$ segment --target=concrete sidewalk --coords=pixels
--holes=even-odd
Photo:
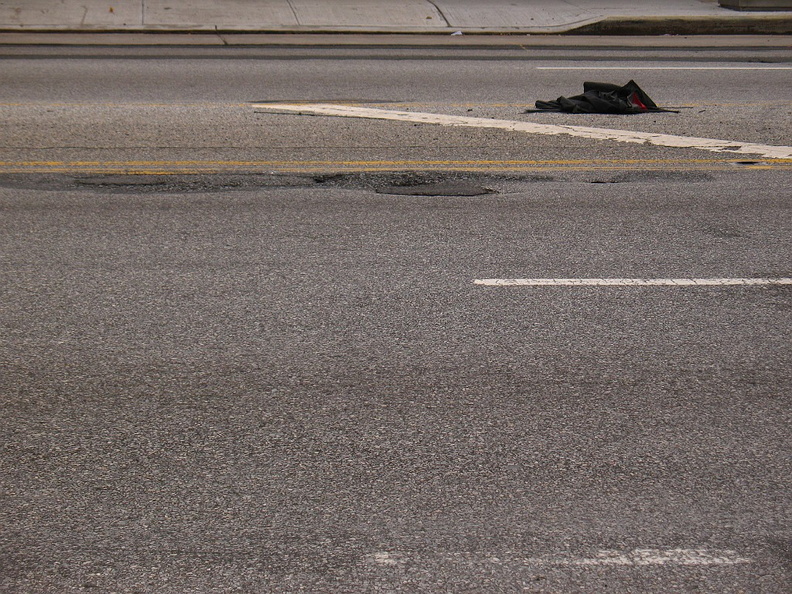
[[[792,34],[792,11],[770,12],[736,12],[719,6],[717,0],[493,0],[307,0],[0,0],[0,32],[171,32],[330,33],[345,32],[368,33],[490,33],[555,34],[568,32],[602,34]]]

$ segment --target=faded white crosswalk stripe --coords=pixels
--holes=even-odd
[[[729,549],[700,548],[637,548],[629,550],[617,550],[605,549],[596,551],[589,555],[553,554],[537,556],[513,551],[487,552],[458,552],[429,554],[421,558],[415,553],[399,551],[382,551],[373,553],[367,556],[367,560],[373,564],[385,567],[397,567],[406,563],[429,562],[504,565],[543,566],[607,566],[630,567],[655,566],[726,566],[752,563],[754,560]]]
[[[782,277],[778,278],[503,278],[475,279],[473,284],[489,286],[593,286],[597,287],[618,286],[655,286],[688,287],[737,286],[784,285],[792,285],[792,278]]]
[[[529,122],[481,118],[440,114],[380,109],[331,104],[255,103],[252,107],[275,112],[294,112],[302,114],[399,121],[461,127],[502,129],[510,131],[541,135],[565,135],[582,138],[678,148],[687,148],[722,153],[759,155],[766,158],[785,159],[792,159],[792,147],[752,143],[624,130],[566,125],[544,124]]]

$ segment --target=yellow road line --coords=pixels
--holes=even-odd
[[[530,165],[553,166],[576,165],[714,165],[735,163],[740,161],[720,159],[550,159],[548,160],[158,160],[100,161],[96,160],[86,161],[40,161],[36,160],[16,161],[0,161],[0,166],[139,166],[143,165],[170,166],[238,166],[301,165],[386,165],[441,165],[445,164],[464,165]],[[765,163],[792,164],[792,159],[762,159]]]
[[[126,109],[135,108],[181,108],[190,107],[213,108],[247,108],[261,104],[275,104],[279,102],[258,102],[254,103],[238,102],[178,102],[166,103],[144,102],[39,102],[0,102],[0,108],[18,107],[35,108],[97,107]],[[522,102],[441,102],[378,101],[335,100],[326,100],[322,103],[337,105],[365,106],[414,107],[418,108],[429,107],[468,108],[529,108],[534,106],[534,101]],[[765,106],[782,107],[787,107],[792,104],[792,100],[778,99],[762,101],[728,101],[724,102],[710,101],[677,103],[677,107],[693,108],[698,107],[761,107]],[[294,100],[291,104],[313,104],[317,101],[310,100],[300,101]]]
[[[68,103],[62,102],[37,102],[36,101],[23,103],[17,102],[0,102],[0,108],[15,107],[38,108],[65,108],[80,107],[103,108],[116,108],[125,109],[138,108],[165,107],[169,108],[174,107],[180,108],[189,107],[214,108],[247,108],[251,104],[234,102],[230,103],[203,103],[199,102],[189,103],[125,103],[103,102],[72,102]]]
[[[713,159],[574,159],[570,160],[326,160],[200,160],[60,161],[0,161],[0,174],[26,173],[109,174],[164,175],[175,174],[224,173],[281,173],[333,171],[356,172],[399,170],[436,170],[510,172],[541,170],[568,170],[575,171],[598,170],[735,170],[738,163],[741,169],[792,169],[792,159],[735,160]]]
[[[98,160],[82,161],[48,160],[0,161],[0,167],[11,166],[136,166],[145,165],[168,166],[232,166],[331,165],[435,165],[453,164],[458,165],[529,165],[552,166],[577,165],[693,165],[718,165],[740,163],[744,160],[724,159],[570,159],[522,160],[502,160],[497,160],[154,160],[102,161]],[[792,159],[770,158],[760,160],[764,163],[792,165]]]

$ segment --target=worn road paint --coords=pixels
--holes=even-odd
[[[661,549],[657,548],[637,548],[628,551],[610,550],[598,550],[591,556],[555,555],[546,555],[533,557],[523,553],[511,551],[497,552],[464,552],[427,555],[425,561],[437,560],[441,562],[502,565],[545,566],[614,566],[623,567],[662,566],[725,566],[752,563],[752,559],[742,556],[735,551],[726,549],[684,548]],[[394,567],[419,561],[414,553],[381,551],[366,556],[368,561],[379,566]]]
[[[646,67],[637,65],[635,66],[538,66],[534,68],[537,70],[629,70],[633,71],[654,70],[680,70],[684,71],[691,70],[745,70],[756,71],[760,70],[764,71],[769,70],[792,70],[792,66],[758,66],[754,65],[748,66],[697,66],[693,67],[675,66],[658,66]]]
[[[477,279],[473,281],[475,285],[496,286],[672,286],[676,287],[685,286],[701,287],[706,286],[745,286],[768,285],[792,285],[792,278],[785,278],[662,278],[648,279],[634,278],[526,278]]]
[[[253,107],[278,112],[294,112],[302,114],[411,122],[459,127],[488,128],[543,135],[566,135],[583,138],[679,148],[688,148],[735,154],[751,154],[769,158],[792,159],[792,147],[737,142],[733,141],[622,130],[565,125],[557,125],[418,112],[412,112],[327,104],[302,104],[284,103],[282,104],[253,104]]]
[[[710,171],[733,170],[737,163],[748,169],[792,169],[792,160],[772,159],[744,162],[744,158],[739,160],[729,159],[594,159],[560,160],[330,160],[326,161],[266,160],[145,161],[141,160],[113,161],[0,161],[0,174],[59,173],[89,175],[127,174],[132,175],[181,175],[223,173],[283,173],[358,172],[435,170],[494,173],[559,170],[572,171],[669,171]]]
[[[564,558],[548,559],[546,564],[588,566],[603,566],[607,565],[626,566],[657,566],[670,565],[681,566],[698,565],[730,565],[750,563],[750,559],[738,555],[736,551],[730,550],[684,549],[680,548],[668,549],[639,548],[626,552],[622,552],[614,550],[600,550],[595,556],[588,558]]]

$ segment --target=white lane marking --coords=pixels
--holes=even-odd
[[[743,556],[734,550],[724,549],[700,548],[639,548],[623,551],[606,549],[597,551],[591,556],[557,555],[547,555],[536,557],[513,551],[491,552],[464,552],[429,554],[422,559],[426,562],[434,560],[459,563],[486,563],[498,565],[547,566],[613,566],[630,567],[653,566],[720,566],[753,563],[752,559]],[[419,560],[416,553],[382,551],[367,555],[367,560],[376,565],[392,567],[403,565],[408,562],[414,563]]]
[[[386,566],[393,566],[400,565],[402,562],[401,555],[392,553],[385,551],[378,552],[368,555],[368,559],[375,564]]]
[[[758,66],[754,65],[748,66],[696,66],[692,67],[680,66],[654,66],[648,67],[637,65],[633,66],[538,66],[534,69],[541,70],[629,70],[633,71],[656,70],[749,70],[753,71],[760,70],[792,70],[792,66]]]
[[[281,112],[295,112],[302,114],[399,121],[460,127],[489,128],[543,135],[567,135],[576,137],[679,148],[691,148],[715,152],[724,152],[732,154],[757,154],[767,158],[792,159],[792,147],[737,142],[733,141],[601,128],[565,125],[541,124],[537,123],[440,114],[377,109],[342,105],[322,104],[269,104],[252,104],[255,108]]]
[[[641,278],[511,278],[475,279],[473,284],[489,286],[672,286],[676,287],[685,286],[745,286],[768,285],[792,285],[792,278],[785,278],[780,278]]]
[[[738,555],[736,551],[730,550],[684,549],[680,548],[668,549],[639,548],[626,552],[622,552],[614,550],[601,550],[592,558],[558,558],[545,564],[588,566],[616,565],[621,566],[654,566],[673,565],[677,566],[698,565],[730,565],[750,563],[750,559]]]

